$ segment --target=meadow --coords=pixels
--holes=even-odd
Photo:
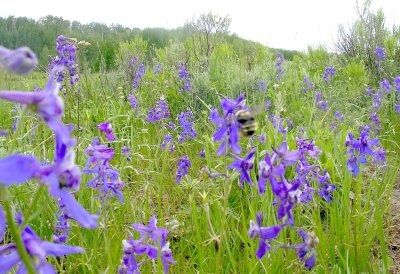
[[[375,45],[376,70],[370,71],[361,60],[346,60],[321,48],[312,48],[287,60],[281,53],[259,46],[252,48],[250,59],[241,58],[229,43],[218,43],[210,55],[197,59],[194,55],[188,56],[185,44],[171,42],[165,48],[154,50],[150,58],[143,58],[148,47],[140,38],[120,44],[117,69],[92,72],[79,53],[92,46],[59,35],[58,40],[58,56],[47,69],[39,69],[28,75],[13,75],[9,65],[0,71],[0,128],[8,133],[0,137],[0,173],[2,209],[0,227],[0,272],[10,269],[20,249],[12,243],[22,241],[26,254],[24,262],[30,263],[33,271],[51,271],[46,262],[60,273],[164,273],[217,273],[388,273],[395,263],[389,255],[392,220],[390,213],[392,192],[399,177],[400,87],[399,71],[393,68],[389,49]],[[64,104],[63,113],[47,111],[50,104],[24,101],[27,107],[9,102],[23,99],[5,95],[8,90],[31,92],[32,96],[48,91],[57,92]],[[255,135],[238,138],[241,126],[236,115],[238,110],[251,111],[258,123]],[[47,242],[84,248],[50,250]],[[48,87],[49,74],[56,76]],[[68,124],[73,124],[73,132],[69,132]],[[77,202],[88,212],[83,213]],[[51,104],[59,104],[56,98]]]

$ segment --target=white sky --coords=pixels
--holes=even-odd
[[[308,45],[313,46],[321,44],[332,50],[338,24],[342,23],[347,25],[356,19],[356,0],[143,0],[139,1],[135,0],[96,0],[69,0],[65,1],[43,0],[12,0],[0,5],[0,17],[6,17],[10,15],[19,16],[24,16],[36,19],[46,15],[60,16],[69,20],[77,20],[82,23],[99,22],[108,24],[117,23],[130,28],[137,27],[142,29],[146,27],[154,27],[175,28],[184,24],[187,20],[204,12],[212,11],[222,16],[230,15],[232,19],[230,30],[243,38],[259,42],[270,47],[289,49],[305,50]],[[383,8],[388,25],[400,24],[400,0],[373,0],[372,9]]]

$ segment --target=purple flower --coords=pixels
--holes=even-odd
[[[145,119],[149,122],[158,122],[169,117],[170,113],[169,112],[169,108],[167,102],[163,99],[162,99],[158,101],[155,108],[152,108],[148,110],[148,117]]]
[[[396,91],[397,91],[399,96],[400,96],[400,75],[394,78],[394,87]]]
[[[273,158],[277,157],[277,159],[281,160],[282,163],[286,166],[290,166],[295,164],[299,157],[299,153],[298,150],[290,151],[289,153],[287,144],[285,141],[281,143],[279,149],[272,148],[274,152]]]
[[[304,242],[300,244],[289,246],[282,246],[282,248],[287,248],[296,249],[297,251],[297,255],[300,259],[300,260],[305,262],[305,267],[309,269],[313,268],[315,264],[316,260],[316,254],[315,247],[319,244],[319,240],[317,236],[316,236],[314,232],[307,233],[305,232],[301,229],[298,230],[299,235],[303,238]],[[308,254],[309,254],[310,252],[310,254],[306,260],[307,253]]]
[[[178,169],[176,173],[176,184],[178,184],[184,176],[188,174],[188,169],[191,165],[191,163],[187,155],[183,156],[185,157],[179,158],[177,165],[178,165]]]
[[[304,76],[303,81],[306,85],[303,89],[303,92],[306,92],[315,88],[313,87],[315,86],[313,82],[309,80],[310,79],[306,76]]]
[[[39,238],[29,225],[26,225],[21,232],[22,241],[27,252],[32,259],[36,273],[56,273],[55,269],[47,261],[46,257],[51,256],[60,257],[71,254],[78,253],[85,253],[83,248],[76,246],[70,246],[43,241]],[[20,265],[16,273],[26,273],[27,271],[20,257],[15,243],[10,243],[2,246],[0,249],[0,273],[8,273],[15,266]],[[19,214],[17,217],[18,224],[21,225],[23,221]]]
[[[193,88],[192,87],[190,84],[190,80],[189,73],[187,69],[184,65],[178,65],[178,75],[180,79],[184,82],[182,89],[178,92],[189,91]]]
[[[85,151],[85,152],[89,157],[84,169],[83,168],[83,173],[88,174],[92,174],[97,175],[88,182],[86,186],[97,189],[100,193],[100,199],[105,198],[108,194],[117,196],[120,200],[120,204],[124,202],[123,195],[121,191],[125,184],[119,179],[119,172],[113,168],[109,162],[114,155],[113,149],[108,147],[104,145],[100,145],[96,136],[92,143]]]
[[[121,148],[121,152],[123,156],[125,156],[128,162],[131,162],[131,158],[130,153],[131,155],[131,151],[130,147],[126,146],[124,146]]]
[[[377,46],[375,50],[375,55],[377,60],[382,61],[386,60],[385,59],[385,49],[383,47]]]
[[[147,226],[138,223],[131,226],[140,233],[140,240],[133,240],[132,237],[128,240],[123,240],[123,256],[118,273],[123,274],[140,274],[139,267],[147,261],[145,260],[138,263],[137,260],[136,255],[141,255],[146,254],[150,260],[157,260],[160,256],[164,269],[164,273],[169,273],[169,264],[176,264],[172,257],[172,252],[166,239],[169,232],[167,229],[156,227],[157,220],[152,216]]]
[[[112,127],[110,122],[108,121],[104,122],[106,123],[102,123],[97,126],[100,131],[105,133],[106,135],[107,140],[111,142],[117,139],[118,138],[114,135]]]
[[[284,67],[283,69],[284,60],[285,62],[283,54],[279,52],[276,52],[276,57],[277,55],[278,59],[275,64],[275,69],[277,73],[276,80],[280,81],[282,77],[285,72]]]
[[[203,147],[200,152],[199,155],[201,158],[205,158],[206,154],[205,156],[205,151],[204,147]]]
[[[146,226],[142,224],[138,223],[132,224],[132,226],[136,231],[140,233],[141,241],[148,239],[150,239],[156,243],[162,246],[166,245],[166,239],[169,232],[167,229],[163,228],[157,228],[157,222],[156,217],[152,216],[149,221],[148,225]]]
[[[58,205],[60,209],[56,212],[56,215],[58,215],[58,225],[55,226],[56,231],[53,234],[53,242],[56,243],[64,243],[69,235],[70,229],[70,225],[68,221],[68,219],[72,219],[68,214],[68,210],[62,200],[58,200]]]
[[[238,130],[239,128],[235,117],[235,113],[239,110],[248,109],[245,105],[244,96],[244,92],[237,98],[236,102],[224,96],[219,94],[222,98],[221,102],[221,106],[223,110],[223,117],[221,117],[216,109],[213,109],[210,114],[210,120],[215,123],[218,127],[217,131],[213,134],[213,141],[215,142],[223,140],[217,151],[217,155],[221,155],[227,153],[228,149],[230,148],[234,154],[241,154],[241,148],[238,143],[239,139]]]
[[[334,115],[335,118],[341,121],[345,120],[344,119],[344,116],[343,115],[340,111],[336,111]]]
[[[272,160],[267,152],[264,160],[260,161],[259,164],[259,168],[258,170],[259,174],[259,178],[258,183],[259,193],[262,194],[265,192],[266,188],[266,181],[269,180],[271,184],[271,186],[276,186],[277,182],[276,176],[283,176],[285,169],[285,167],[281,164],[276,165],[278,166],[274,166],[274,163],[275,159],[273,156]]]
[[[390,93],[391,89],[391,87],[390,83],[387,79],[383,79],[379,84],[380,84],[380,88],[384,91],[388,93]]]
[[[59,55],[55,57],[51,57],[51,61],[48,67],[49,71],[52,71],[54,67],[62,65],[66,67],[69,73],[71,86],[74,86],[78,81],[79,83],[80,78],[78,74],[79,70],[77,60],[76,53],[78,49],[76,45],[76,39],[63,36],[64,35],[58,35],[56,43],[56,49]],[[57,82],[61,82],[64,81],[65,75],[65,71],[60,71],[56,74],[58,74]]]
[[[266,137],[266,133],[263,133],[258,136],[258,140],[259,140],[261,144],[265,144]]]
[[[32,50],[27,47],[22,47],[15,50],[11,50],[0,46],[0,68],[5,66],[8,72],[21,75],[30,73],[38,65],[38,60],[35,54]]]
[[[154,74],[157,75],[160,73],[161,69],[161,65],[159,64],[157,64],[154,70]]]
[[[258,211],[256,218],[256,224],[252,219],[250,222],[250,227],[248,231],[248,234],[251,239],[258,238],[259,238],[259,245],[258,249],[256,253],[257,258],[262,259],[266,252],[270,250],[271,248],[269,242],[277,237],[281,231],[282,227],[281,225],[268,227],[262,227],[262,213]]]
[[[335,75],[336,71],[334,67],[326,67],[323,77],[324,81],[328,84]]]
[[[164,140],[162,144],[161,145],[161,149],[164,150],[165,150],[168,144],[173,144],[173,138],[170,134],[166,134],[164,137]]]
[[[178,119],[180,123],[181,132],[179,136],[179,142],[181,143],[185,140],[189,138],[190,139],[194,139],[197,137],[197,133],[193,126],[194,123],[191,120],[195,119],[191,110],[190,109],[187,113],[183,112],[178,115]]]
[[[253,157],[256,150],[254,146],[249,154],[244,158],[243,159],[233,154],[229,154],[236,159],[235,160],[231,165],[226,168],[229,169],[237,169],[240,173],[240,186],[243,187],[243,182],[246,181],[249,185],[253,186],[254,185],[249,174],[249,170],[250,171],[253,169],[254,165],[254,157]]]
[[[262,92],[265,92],[266,90],[266,81],[265,80],[261,80],[259,83],[259,86]]]
[[[130,94],[128,97],[128,99],[130,103],[132,109],[137,111],[138,109],[138,104],[137,99],[134,94]]]
[[[136,72],[134,80],[133,80],[131,89],[133,90],[137,88],[139,84],[140,79],[145,75],[145,69],[144,64],[140,64]]]
[[[42,92],[33,92],[11,91],[0,91],[0,98],[5,100],[26,105],[30,107],[43,119],[53,132],[58,132],[63,131],[64,127],[61,122],[62,117],[64,109],[64,104],[62,98],[58,95],[59,89],[59,83],[54,84],[54,75],[56,71],[62,69],[61,67],[55,67],[50,74],[50,76],[46,86]],[[62,134],[66,134],[65,132]]]
[[[377,126],[380,126],[380,120],[378,115],[376,112],[374,114],[373,112],[370,116],[371,121]]]

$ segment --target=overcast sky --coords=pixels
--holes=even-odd
[[[257,41],[270,47],[289,49],[306,50],[307,46],[324,45],[331,49],[336,36],[337,26],[341,23],[347,25],[356,19],[356,0],[143,0],[139,1],[117,0],[108,1],[76,0],[59,1],[49,0],[12,0],[0,5],[0,17],[6,17],[10,15],[27,17],[38,19],[43,16],[50,15],[60,16],[69,20],[77,20],[83,23],[100,22],[108,24],[117,23],[131,28],[136,27],[140,28],[153,27],[175,28],[183,25],[186,21],[203,12],[212,11],[222,16],[229,15],[232,19],[230,30],[243,38]],[[400,0],[373,0],[372,9],[383,8],[389,25],[400,24]]]

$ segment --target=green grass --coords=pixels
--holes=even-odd
[[[194,90],[190,93],[179,93],[180,85],[174,68],[168,68],[160,75],[156,76],[149,70],[135,93],[140,102],[139,114],[131,110],[127,97],[131,84],[123,77],[121,72],[81,75],[78,110],[78,96],[69,86],[65,98],[65,124],[73,123],[75,127],[74,136],[78,137],[77,162],[83,168],[87,158],[83,151],[97,135],[103,143],[107,143],[104,135],[97,130],[96,125],[107,120],[111,122],[118,140],[107,144],[117,151],[111,164],[121,172],[121,178],[125,183],[124,193],[125,203],[121,205],[117,199],[111,199],[102,204],[96,199],[97,191],[84,187],[91,176],[83,174],[80,190],[76,195],[79,202],[91,213],[99,213],[99,227],[93,230],[83,229],[77,223],[71,222],[71,232],[67,244],[83,246],[87,252],[81,255],[71,255],[60,260],[56,268],[62,273],[116,273],[122,257],[122,241],[133,235],[137,237],[130,225],[134,223],[147,223],[152,214],[158,218],[158,226],[171,229],[168,240],[177,264],[171,268],[173,273],[302,273],[307,271],[293,249],[279,249],[280,245],[289,245],[301,242],[297,228],[315,232],[320,241],[317,249],[317,263],[312,273],[359,273],[387,272],[393,262],[388,255],[388,222],[386,218],[391,191],[398,174],[399,115],[393,112],[393,97],[384,101],[379,113],[384,127],[379,136],[387,154],[387,162],[382,168],[372,164],[362,165],[363,171],[355,178],[347,171],[345,139],[349,130],[358,137],[359,126],[368,123],[368,116],[372,109],[372,99],[363,94],[367,81],[366,72],[360,76],[357,70],[357,83],[348,79],[350,73],[360,67],[355,64],[343,71],[339,67],[337,75],[330,85],[322,81],[323,68],[310,67],[312,62],[306,54],[303,59],[285,63],[286,74],[275,90],[272,59],[248,72],[232,60],[228,65],[218,61],[218,69],[224,72],[217,75],[215,71],[190,71]],[[250,239],[247,232],[258,211],[263,211],[265,227],[279,224],[271,190],[268,184],[266,194],[260,196],[256,187],[245,186],[240,188],[237,174],[229,170],[229,178],[208,179],[200,171],[206,164],[213,173],[225,173],[233,158],[215,156],[218,145],[211,140],[216,127],[209,121],[209,105],[219,108],[218,92],[235,99],[243,89],[247,94],[247,103],[255,109],[267,99],[272,101],[271,114],[291,119],[296,127],[286,135],[291,150],[295,149],[295,142],[299,129],[305,130],[304,136],[313,138],[323,155],[313,163],[329,170],[331,182],[337,185],[333,201],[328,204],[316,194],[309,205],[300,204],[294,209],[295,227],[284,227],[279,237],[271,243],[273,249],[260,261],[254,256],[259,241]],[[51,240],[55,224],[56,204],[44,188],[40,188],[35,181],[8,188],[13,211],[21,210],[26,218],[30,217],[30,224],[42,239]],[[36,155],[41,160],[52,159],[54,142],[52,134],[34,114],[26,112],[19,130],[8,138],[0,138],[0,155],[5,156],[16,152]],[[191,108],[196,116],[195,126],[199,136],[195,139],[176,145],[177,149],[172,154],[159,148],[164,135],[171,132],[156,123],[146,123],[147,108],[153,107],[162,95],[170,105],[171,121],[177,123],[177,114]],[[258,134],[266,133],[266,144],[254,141],[257,150],[255,166],[273,146],[278,146],[283,139],[263,112],[257,117],[260,127]],[[35,85],[44,86],[47,76],[38,73],[24,78],[5,75],[0,76],[0,89],[31,90]],[[314,94],[302,92],[304,75],[309,75],[329,102],[330,109],[326,114],[314,106]],[[0,102],[1,116],[0,128],[11,130],[14,115],[21,116],[25,111],[12,112],[12,104]],[[186,153],[192,162],[189,174],[179,184],[175,184],[176,162]],[[336,109],[344,113],[345,121],[339,124],[335,133],[330,127]],[[141,267],[142,273],[162,271],[161,264],[146,263]],[[268,79],[268,93],[261,93],[256,86],[259,79]],[[120,153],[123,145],[130,146],[132,162],[128,162]],[[250,139],[241,139],[242,148],[250,148]],[[204,146],[207,158],[201,159],[197,155]],[[288,178],[294,178],[294,168],[286,173]],[[322,66],[336,64],[335,60]],[[173,229],[171,223],[180,224]],[[256,181],[256,171],[251,176]]]

